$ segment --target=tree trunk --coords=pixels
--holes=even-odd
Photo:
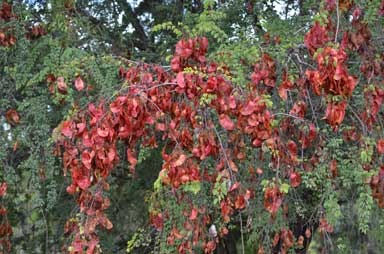
[[[236,231],[230,231],[225,237],[220,239],[215,251],[214,254],[237,254],[236,243],[239,238],[240,232]]]

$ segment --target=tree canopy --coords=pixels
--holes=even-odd
[[[0,159],[0,253],[244,253],[380,253],[384,251],[384,61],[383,44],[384,20],[384,1],[334,0],[317,1],[287,0],[283,1],[225,0],[154,0],[128,1],[38,0],[34,1],[2,1],[0,8],[0,119],[1,139]]]

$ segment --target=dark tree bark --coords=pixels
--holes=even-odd
[[[236,242],[237,242],[240,236],[240,232],[237,230],[235,231],[231,231],[224,237],[220,239],[215,251],[214,254],[237,254]]]
[[[130,4],[127,1],[123,0],[117,0],[117,2],[122,11],[124,11],[124,15],[122,20],[123,24],[123,28],[127,28],[129,24],[131,24],[135,30],[133,34],[135,38],[134,43],[135,47],[139,48],[140,50],[144,50],[148,49],[149,39],[142,25],[141,24],[137,14],[132,8]]]

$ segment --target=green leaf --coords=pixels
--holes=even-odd
[[[38,212],[36,210],[32,212],[31,216],[31,220],[32,222],[36,222],[39,218],[40,217]]]
[[[155,192],[157,192],[161,189],[162,185],[160,175],[156,180],[153,185],[154,187]]]
[[[201,188],[201,185],[199,181],[193,181],[189,183],[185,185],[184,185],[183,189],[188,192],[190,192],[196,195],[196,194],[200,192]]]
[[[368,155],[366,151],[364,149],[362,152],[361,150],[360,156],[360,160],[361,158],[362,163],[367,163],[368,161]]]
[[[290,185],[286,183],[282,183],[284,184],[281,184],[280,189],[280,191],[286,194],[289,192]]]

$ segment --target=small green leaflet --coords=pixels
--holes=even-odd
[[[184,185],[183,187],[184,191],[191,192],[196,195],[201,189],[201,186],[199,181],[191,181],[193,182],[189,182],[189,183]]]

